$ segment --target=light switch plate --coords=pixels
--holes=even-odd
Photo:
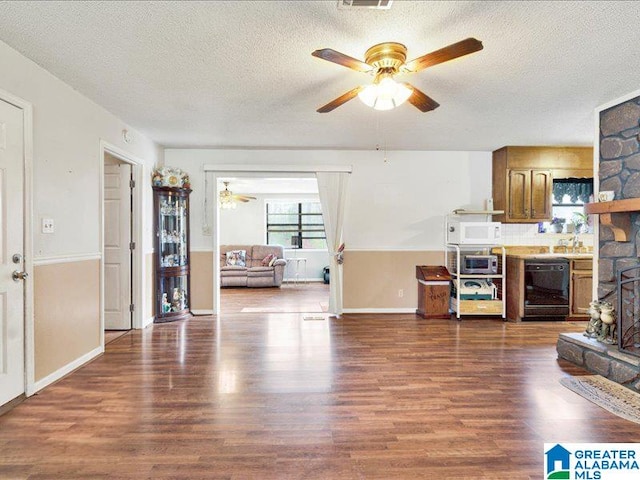
[[[52,219],[44,219],[43,217],[42,222],[42,226],[41,230],[43,234],[53,234],[54,232],[54,220]]]

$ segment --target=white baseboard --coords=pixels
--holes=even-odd
[[[322,282],[325,280],[322,278],[308,278],[304,281],[301,280],[297,280],[297,283],[307,283],[318,282]],[[291,277],[283,278],[283,282],[288,283],[296,283],[296,279]]]
[[[27,396],[33,395],[40,390],[60,379],[88,362],[98,356],[104,353],[104,347],[100,346],[73,361],[42,379],[34,383],[31,388],[27,388]]]
[[[192,309],[191,312],[192,314],[197,316],[200,315],[214,315],[214,310],[206,310],[208,309],[196,310]]]
[[[399,313],[404,314],[416,314],[416,308],[345,308],[342,313],[357,313],[355,314],[363,313],[395,314]]]
[[[152,316],[145,319],[143,320],[143,324],[141,327],[141,329],[147,328],[149,326],[154,323],[155,317],[156,316]]]

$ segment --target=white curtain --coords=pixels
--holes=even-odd
[[[343,309],[342,286],[343,281],[342,262],[342,254],[338,251],[342,241],[344,212],[349,178],[349,173],[339,172],[316,172],[317,179],[329,254],[330,254],[330,293],[329,312],[337,316],[341,315]]]

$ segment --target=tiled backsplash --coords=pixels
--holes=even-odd
[[[559,234],[551,233],[538,233],[538,224],[514,224],[502,223],[503,227],[502,236],[504,245],[522,245],[549,246],[558,245],[560,240],[567,240],[571,241],[573,238],[573,234],[563,233]],[[583,246],[588,247],[593,246],[593,234],[583,233],[578,235],[579,241],[583,241]]]

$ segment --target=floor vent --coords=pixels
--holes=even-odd
[[[390,9],[393,0],[338,0],[338,8],[341,9],[365,8],[372,9],[386,10]]]
[[[305,321],[321,321],[325,320],[325,317],[323,316],[304,316],[303,319]]]

